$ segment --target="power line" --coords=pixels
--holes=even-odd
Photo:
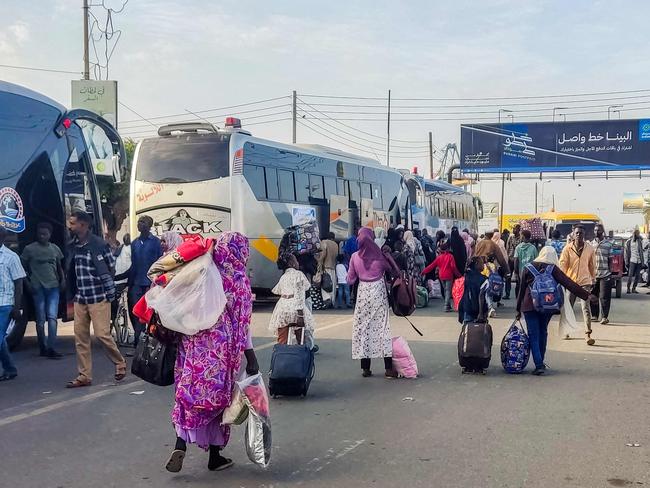
[[[133,109],[131,108],[123,102],[119,100],[119,104],[121,105],[131,112],[145,121],[150,125],[157,129],[155,125],[147,119]]]
[[[47,72],[66,74],[73,74],[80,75],[84,73],[76,71],[61,70],[45,68],[41,68],[24,66],[10,65],[4,64],[0,64],[0,67],[4,68],[17,69],[36,71]]]
[[[276,97],[263,100],[254,101],[241,104],[234,105],[221,107],[210,109],[194,111],[196,113],[206,113],[210,112],[242,107],[247,106],[253,105],[290,98],[289,94],[284,96]],[[149,120],[153,120],[169,118],[181,116],[185,116],[188,114],[184,111],[183,113],[177,114],[164,115],[149,117]],[[136,119],[134,120],[125,121],[124,123],[135,122],[140,121]]]
[[[343,126],[359,132],[372,137],[385,141],[385,137],[370,133],[341,122],[337,119],[335,119],[322,112],[311,105],[298,98],[301,103],[309,107],[322,114],[327,118],[333,121],[338,123]],[[400,142],[404,143],[413,144],[421,144],[426,141],[422,141],[404,140],[391,138],[392,141]],[[385,117],[383,120],[386,121]],[[317,120],[322,120],[321,118]]]
[[[553,98],[574,97],[612,95],[650,92],[650,89],[640,89],[638,90],[629,90],[585,93],[559,94],[555,95],[516,96],[494,97],[476,97],[454,98],[393,98],[393,100],[406,101],[473,101],[496,100],[517,100],[534,99]],[[333,99],[372,100],[387,100],[387,97],[369,97],[347,96],[326,95],[304,94],[299,94],[303,97]]]

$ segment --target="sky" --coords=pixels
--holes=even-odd
[[[506,0],[462,1],[385,1],[381,0],[312,2],[280,0],[269,2],[242,0],[235,2],[129,0],[122,11],[113,15],[114,29],[122,31],[109,63],[108,78],[118,80],[120,101],[132,111],[119,107],[120,132],[135,138],[152,133],[150,123],[137,119],[187,113],[172,120],[214,117],[217,124],[232,110],[250,111],[240,115],[254,135],[284,142],[291,142],[290,93],[298,91],[300,114],[307,116],[298,124],[297,142],[322,144],[386,161],[386,98],[389,88],[393,99],[391,166],[406,168],[418,167],[421,174],[428,174],[427,137],[431,130],[436,148],[460,141],[460,125],[482,117],[497,119],[499,108],[512,109],[515,120],[525,115],[513,100],[481,101],[467,99],[590,93],[650,89],[643,76],[650,72],[650,60],[645,49],[650,3],[639,0],[620,2],[592,0],[522,2]],[[32,0],[31,2],[0,2],[0,64],[82,72],[82,0]],[[622,215],[622,193],[650,190],[648,178],[563,180],[546,175],[539,183],[538,208],[549,208],[554,195],[557,210],[600,213],[607,227],[622,230],[642,223],[641,215]],[[81,75],[0,68],[0,79],[22,84],[70,106],[70,81]],[[533,212],[535,205],[535,180],[506,182],[505,213]],[[623,104],[622,118],[650,118],[650,91],[625,100],[600,102],[602,114],[567,116],[567,120],[607,118],[606,104]],[[500,201],[501,183],[484,181],[472,188],[487,202]],[[275,98],[279,99],[243,108],[203,112],[210,109]],[[543,116],[532,120],[552,120],[552,105],[547,103],[536,113]],[[119,11],[125,0],[104,0],[104,5]],[[102,23],[106,18],[105,11],[97,5],[90,10]],[[407,101],[402,98],[461,99],[456,101]],[[481,115],[439,115],[460,111],[483,111]],[[404,112],[435,112],[429,116],[400,115]],[[308,95],[372,98],[368,99],[321,98]],[[443,105],[470,105],[466,108],[439,108]],[[348,118],[372,118],[376,121],[340,120]],[[586,104],[570,102],[559,106],[578,107]],[[100,57],[104,46],[96,43]],[[463,120],[420,120],[424,118]]]

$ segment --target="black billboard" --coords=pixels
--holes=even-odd
[[[463,172],[509,173],[639,170],[650,169],[650,119],[524,123],[461,125],[461,168]]]

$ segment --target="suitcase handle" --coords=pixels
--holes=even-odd
[[[289,332],[287,341],[287,345],[293,345],[293,340],[295,337],[295,331],[296,327],[289,326]],[[306,326],[303,326],[298,328],[302,329],[302,334],[300,346],[305,344],[305,330]]]

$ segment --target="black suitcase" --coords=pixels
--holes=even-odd
[[[309,347],[304,345],[282,344],[276,344],[273,348],[269,377],[269,391],[272,397],[281,396],[306,396],[311,382],[315,373],[315,369],[314,354]],[[295,334],[290,329],[289,334],[289,343]],[[302,344],[304,344],[304,327]]]
[[[485,371],[489,366],[493,341],[493,336],[492,329],[488,322],[474,321],[476,322],[467,322],[463,324],[458,342],[458,359],[463,373],[467,373],[472,372],[485,374]]]

